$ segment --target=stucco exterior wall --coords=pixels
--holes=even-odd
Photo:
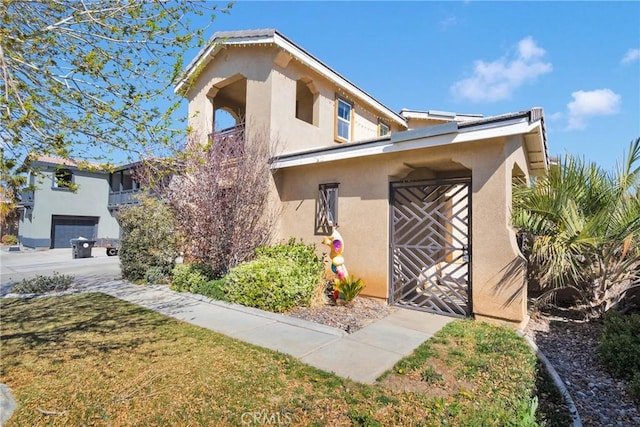
[[[78,188],[76,192],[63,189],[52,188],[53,178],[53,170],[41,170],[35,181],[37,187],[34,193],[34,206],[30,215],[22,217],[19,224],[19,231],[20,237],[28,242],[35,242],[34,247],[49,247],[51,240],[52,215],[77,216],[99,217],[97,239],[118,239],[120,230],[118,223],[109,211],[107,206],[109,190],[108,175],[73,170],[73,179]]]
[[[254,132],[266,132],[277,144],[283,154],[331,146],[341,144],[334,139],[336,110],[335,105],[337,95],[344,97],[348,101],[353,102],[352,141],[371,139],[378,136],[378,115],[352,96],[340,92],[337,87],[326,78],[287,56],[283,58],[283,53],[275,47],[254,47],[228,47],[220,52],[200,73],[192,88],[187,94],[190,127],[196,131],[201,142],[206,142],[206,137],[213,129],[213,118],[217,89],[238,78],[246,78],[246,112],[247,134]],[[310,81],[317,98],[317,124],[311,124],[296,118],[296,82],[301,79]],[[399,125],[387,121],[393,131],[400,130]]]
[[[473,218],[472,230],[473,246],[473,310],[476,318],[489,320],[494,319],[505,319],[519,323],[526,320],[526,292],[525,275],[526,261],[518,249],[515,232],[510,225],[510,211],[512,192],[512,175],[513,165],[517,162],[523,171],[527,169],[521,137],[511,137],[507,139],[484,144],[481,158],[473,159],[473,196],[472,200]]]
[[[314,234],[315,207],[319,183],[339,183],[339,230],[345,240],[344,259],[350,274],[363,278],[367,284],[364,295],[387,299],[389,295],[390,262],[389,255],[389,182],[405,179],[413,171],[420,169],[423,178],[472,175],[472,272],[472,303],[475,316],[519,323],[526,317],[526,289],[524,285],[524,265],[515,240],[515,234],[509,226],[512,168],[516,162],[522,170],[526,170],[521,137],[507,139],[503,138],[446,146],[441,146],[396,153],[282,169],[277,190],[283,205],[278,233],[281,240],[293,236],[316,244],[320,252],[329,252],[321,247],[322,236]],[[417,178],[415,171],[409,178]]]
[[[256,128],[260,128],[262,132],[269,132],[271,115],[271,85],[270,78],[274,51],[258,47],[230,47],[220,52],[200,73],[191,90],[187,93],[189,125],[202,143],[206,142],[208,134],[213,131],[213,120],[215,96],[218,88],[225,86],[230,79],[246,78],[246,84],[246,123]]]
[[[322,84],[321,78],[292,59],[285,68],[272,63],[272,91],[275,96],[272,97],[271,135],[273,139],[277,141],[284,153],[300,151],[323,147],[333,141],[333,118],[334,114],[333,99],[333,92],[326,84]],[[304,78],[311,79],[313,87],[316,91],[315,100],[317,111],[317,124],[311,124],[296,118],[296,81]]]

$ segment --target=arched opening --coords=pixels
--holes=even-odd
[[[296,118],[312,125],[318,126],[317,113],[318,108],[317,107],[317,91],[311,80],[307,78],[303,78],[296,81],[296,95],[295,114]]]
[[[227,79],[218,83],[211,88],[208,95],[212,103],[211,132],[217,132],[231,128],[243,124],[246,116],[247,79],[239,73]]]
[[[240,124],[240,118],[231,111],[230,111],[226,107],[222,108],[214,110],[214,132],[220,132],[230,128],[232,128]]]

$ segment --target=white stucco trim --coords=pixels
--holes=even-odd
[[[527,118],[523,117],[495,123],[488,123],[461,129],[457,129],[457,124],[453,123],[401,132],[393,133],[392,138],[363,144],[354,144],[341,146],[337,149],[296,154],[292,153],[281,159],[276,158],[272,163],[272,169],[300,166],[384,154],[469,142],[480,142],[487,139],[517,135],[522,135],[537,131],[540,126],[538,121],[530,124]]]

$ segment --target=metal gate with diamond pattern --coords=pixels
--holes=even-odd
[[[472,313],[470,271],[471,254],[470,223],[470,208],[471,204],[470,177],[437,181],[429,180],[398,182],[391,183],[390,190],[391,276],[390,303],[420,310],[459,317],[466,317]]]

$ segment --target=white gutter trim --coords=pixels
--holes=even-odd
[[[528,133],[538,126],[537,122],[529,124],[527,119],[523,118],[497,124],[491,123],[484,125],[479,125],[480,129],[476,128],[454,130],[436,135],[406,139],[402,139],[403,132],[396,133],[397,139],[392,137],[392,141],[387,140],[362,146],[360,145],[346,146],[341,150],[304,154],[286,159],[275,159],[271,166],[272,169],[300,166],[376,155],[393,153],[452,144],[484,140],[492,138],[509,136]],[[415,129],[421,130],[430,128]]]

